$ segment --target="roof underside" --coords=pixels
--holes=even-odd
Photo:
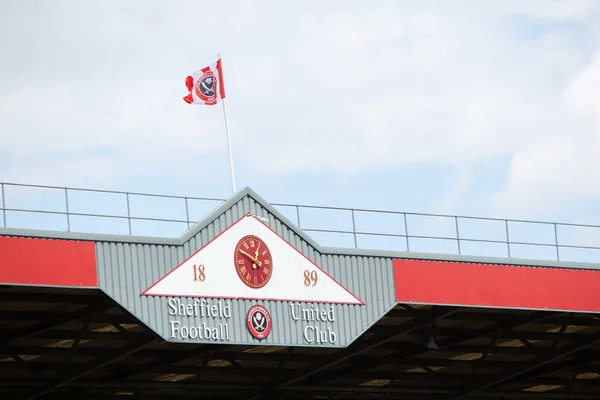
[[[397,306],[347,349],[290,348],[286,347],[170,344],[163,341],[100,291],[0,286],[0,396],[3,400],[45,398],[107,398],[194,399],[199,398],[248,399],[271,398],[309,399],[462,399],[598,399],[600,393],[600,319],[592,314],[422,306]]]

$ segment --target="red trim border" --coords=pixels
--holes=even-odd
[[[0,237],[0,284],[30,285],[60,287],[98,287],[98,279],[95,248],[95,242],[14,237]]]
[[[535,267],[420,260],[395,259],[393,263],[395,276],[396,298],[399,303],[407,303],[517,309],[587,312],[600,312],[600,271],[566,268]]]

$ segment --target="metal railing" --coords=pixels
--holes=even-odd
[[[475,255],[596,262],[600,262],[600,226],[595,225],[422,213],[278,203],[273,203],[275,207],[324,246],[349,247],[368,249]],[[201,219],[213,208],[226,200],[221,198],[182,196],[11,183],[0,183],[2,227],[23,228],[92,233],[112,233],[149,236],[176,237]],[[112,208],[107,212],[93,211],[107,206],[106,197],[112,197]],[[156,201],[168,201],[168,205],[152,205]],[[135,210],[132,203],[142,200]],[[178,215],[168,217],[164,215],[174,212]],[[199,209],[193,212],[192,207],[200,205]],[[81,194],[89,198],[81,200]],[[119,222],[112,225],[106,221]]]

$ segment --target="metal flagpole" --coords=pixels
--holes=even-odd
[[[221,99],[223,105],[223,109],[225,126],[226,135],[229,158],[230,172],[231,178],[232,194],[234,194],[236,190],[236,187],[234,173],[233,158],[232,153],[230,136],[228,124],[226,104],[226,98]],[[220,54],[218,54],[218,60],[220,60]],[[221,82],[218,83],[221,84]]]
[[[221,99],[223,105],[223,109],[224,117],[227,142],[229,157],[230,170],[231,178],[232,194],[236,192],[236,187],[234,173],[234,169],[232,155],[232,151],[230,141],[230,137],[228,125],[227,115],[227,111],[225,102],[225,98]]]

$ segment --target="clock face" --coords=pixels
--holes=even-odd
[[[263,241],[256,236],[249,235],[242,238],[237,244],[235,248],[234,262],[237,273],[240,278],[247,286],[257,289],[266,285],[272,276],[272,259],[270,251]]]

